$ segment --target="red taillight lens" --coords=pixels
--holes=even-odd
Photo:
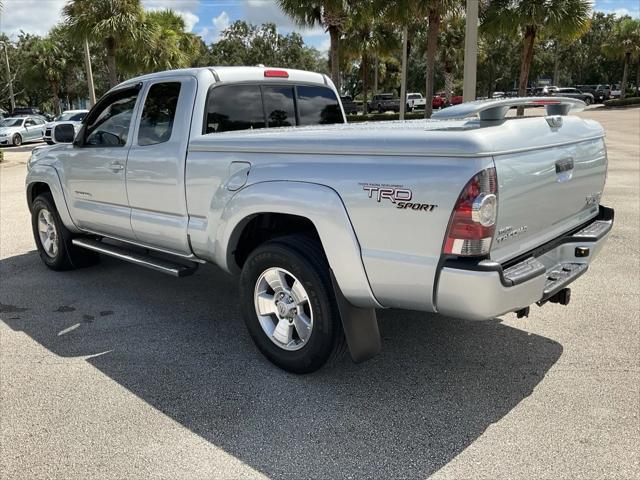
[[[278,78],[288,78],[289,76],[288,72],[284,70],[277,70],[272,69],[268,70],[264,70],[264,77],[267,78],[273,77]]]
[[[475,175],[467,184],[462,191],[457,201],[450,220],[443,251],[447,254],[466,256],[482,256],[488,254],[494,234],[497,215],[497,181],[495,168],[488,168]]]

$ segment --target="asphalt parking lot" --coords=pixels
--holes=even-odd
[[[573,285],[572,304],[533,307],[529,318],[519,320],[512,314],[486,322],[470,322],[415,312],[391,310],[379,312],[384,351],[372,361],[356,366],[347,358],[310,376],[295,376],[276,369],[254,347],[238,314],[236,280],[213,267],[202,267],[195,275],[180,280],[107,258],[98,267],[62,273],[46,270],[36,254],[23,190],[29,147],[7,148],[0,172],[0,475],[4,479],[51,478],[72,479],[123,478],[210,479],[268,478],[469,479],[553,479],[640,478],[640,369],[640,109],[613,110],[591,109],[580,115],[598,120],[606,127],[610,169],[603,203],[616,209],[616,224],[605,249],[590,271]]]

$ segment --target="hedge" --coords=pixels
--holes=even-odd
[[[624,99],[611,99],[604,102],[605,107],[618,107],[636,105],[640,105],[640,97],[627,97]]]

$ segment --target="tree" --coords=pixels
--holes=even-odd
[[[640,79],[640,20],[632,19],[627,17],[621,19],[616,23],[609,39],[603,46],[603,50],[606,55],[611,58],[623,60],[623,72],[621,86],[621,99],[625,98],[627,89],[629,64],[634,56],[639,58],[639,63],[636,84]]]
[[[463,56],[464,52],[465,32],[465,20],[458,12],[454,11],[445,17],[443,23],[444,27],[440,33],[438,55],[437,54],[438,62],[443,68],[445,83],[445,92],[447,100],[451,103],[451,98],[453,91],[453,83],[455,74],[459,72],[460,65],[464,60]]]
[[[101,38],[106,52],[106,64],[110,86],[112,87],[118,84],[118,77],[116,59],[118,48],[123,41],[137,41],[139,46],[146,44],[143,40],[147,37],[147,33],[144,22],[144,13],[139,0],[70,0],[63,9],[63,14],[71,31],[81,40],[88,38]]]
[[[340,42],[345,24],[349,14],[349,8],[347,0],[277,0],[280,7],[284,12],[295,20],[301,26],[306,27],[323,26],[330,36],[330,53],[329,57],[331,72],[331,79],[338,90],[340,90]]]
[[[382,55],[386,55],[397,48],[397,39],[394,29],[379,15],[375,15],[375,3],[370,1],[360,1],[347,22],[346,34],[343,40],[343,56],[349,59],[357,59],[359,63],[359,70],[362,81],[363,101],[363,113],[367,113],[368,106],[369,76],[372,60]]]
[[[171,10],[148,11],[144,17],[144,29],[146,33],[146,39],[143,46],[133,38],[123,41],[117,59],[123,70],[134,75],[158,71],[189,67],[200,52],[199,40],[192,34],[185,31],[185,24],[183,18]]]
[[[61,83],[63,79],[63,73],[66,68],[66,60],[61,51],[59,43],[51,38],[38,38],[34,44],[30,59],[31,63],[31,68],[47,82],[50,88],[53,101],[53,109],[56,116],[60,114],[60,104],[59,95]]]
[[[589,28],[591,5],[590,0],[493,0],[483,16],[482,27],[493,33],[514,31],[520,33],[522,40],[522,53],[520,73],[518,83],[518,96],[525,96],[527,88],[536,40],[542,35],[561,32],[565,35],[576,35],[584,32]],[[523,114],[524,110],[521,106],[518,110],[519,115]]]

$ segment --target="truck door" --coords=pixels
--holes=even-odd
[[[79,133],[72,149],[68,150],[61,162],[65,169],[63,177],[72,216],[79,227],[93,232],[128,240],[133,238],[125,179],[127,156],[132,140],[130,133],[132,121],[141,85],[131,87],[121,88],[108,94],[100,100],[88,115],[85,124]]]
[[[189,76],[176,76],[169,79],[158,79],[147,84],[144,89],[139,117],[128,157],[126,173],[128,198],[131,209],[131,225],[137,240],[144,244],[183,254],[190,253],[187,232],[188,219],[185,195],[185,164],[191,119],[197,85],[196,79]]]

